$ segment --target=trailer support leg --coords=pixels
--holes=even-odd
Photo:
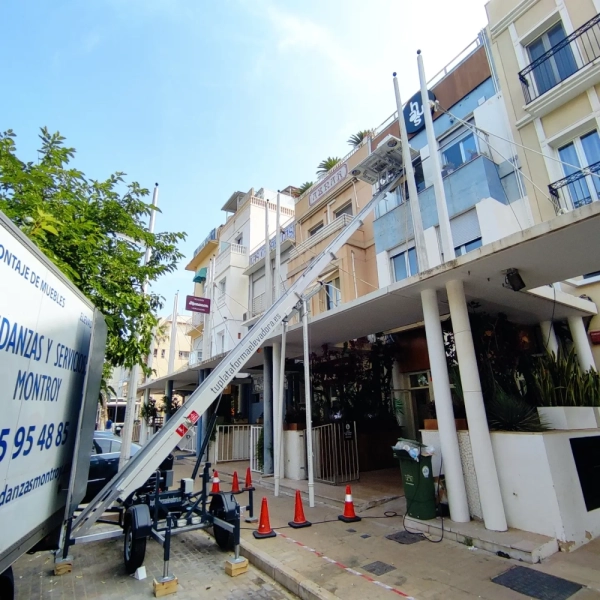
[[[176,593],[178,588],[178,579],[173,575],[169,575],[170,546],[171,538],[171,526],[170,517],[167,517],[168,527],[165,533],[163,547],[163,557],[164,561],[163,572],[163,577],[158,581],[154,578],[153,585],[154,597],[161,597]]]
[[[225,571],[229,576],[234,577],[247,572],[249,568],[249,563],[247,559],[240,557],[240,507],[236,506],[236,519],[234,525],[234,530],[233,534],[234,538],[234,547],[235,557],[232,559],[225,560]]]

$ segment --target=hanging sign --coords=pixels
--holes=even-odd
[[[404,119],[406,124],[407,134],[414,134],[420,131],[424,128],[425,124],[421,92],[419,91],[407,102],[403,110]],[[436,98],[434,93],[428,90],[429,99],[434,102]],[[432,113],[434,112],[432,108]]]
[[[186,298],[186,302],[185,309],[194,312],[203,313],[207,314],[210,313],[211,301],[210,299],[188,295]]]

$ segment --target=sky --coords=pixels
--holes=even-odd
[[[186,294],[193,292],[192,274],[183,269],[210,230],[225,220],[221,207],[234,191],[264,188],[275,190],[316,180],[316,166],[327,156],[344,157],[351,149],[346,140],[355,132],[376,127],[396,110],[391,72],[398,71],[401,95],[405,101],[419,89],[416,50],[422,51],[429,80],[471,42],[486,25],[485,0],[179,0],[0,0],[0,71],[4,77],[0,97],[0,128],[16,131],[19,158],[35,161],[40,126],[60,132],[77,151],[73,165],[94,179],[104,179],[117,170],[150,189],[158,181],[160,192],[156,231],[186,231],[188,238],[179,248],[185,256],[176,272],[166,276],[152,287],[166,299],[163,314],[170,312],[177,290],[182,313]]]

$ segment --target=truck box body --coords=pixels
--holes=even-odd
[[[20,556],[63,523],[68,495],[71,507],[80,501],[85,490],[102,368],[106,328],[103,318],[69,280],[0,211],[0,531],[0,573]],[[94,363],[90,362],[94,334]],[[82,444],[75,444],[78,434]]]

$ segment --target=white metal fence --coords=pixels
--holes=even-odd
[[[359,468],[356,426],[355,422],[333,423],[314,427],[312,431],[313,442],[314,472],[315,480],[336,485],[359,479]]]
[[[251,442],[251,425],[217,425],[215,462],[222,462],[246,460],[250,460]]]
[[[261,466],[262,460],[259,460],[256,450],[257,443],[263,427],[262,425],[251,425],[250,428],[250,465],[251,471],[256,472],[262,473],[262,469]]]

